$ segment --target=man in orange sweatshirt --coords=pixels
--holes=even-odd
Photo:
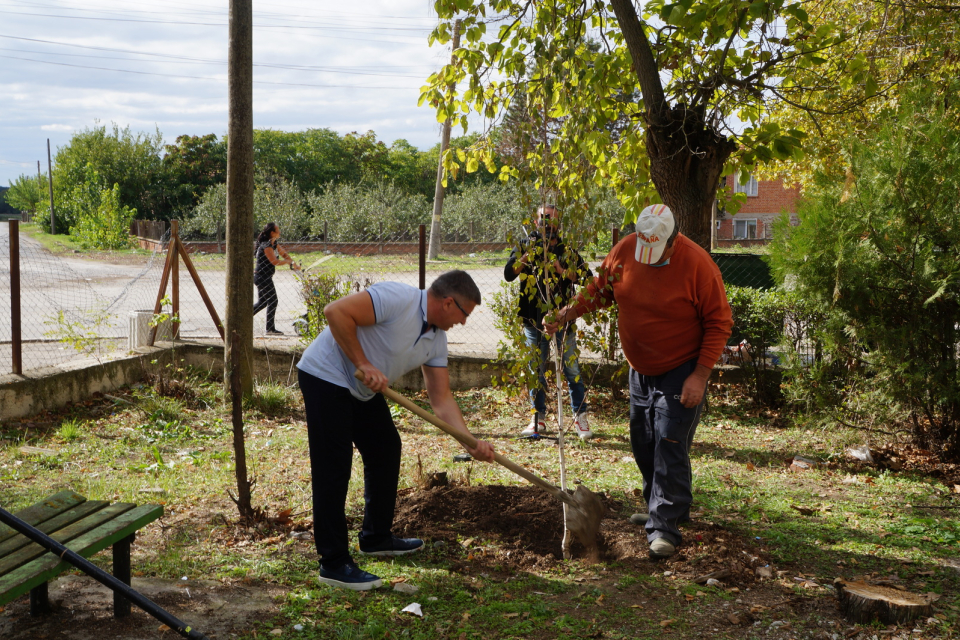
[[[648,517],[638,514],[632,520],[645,523],[652,559],[672,557],[682,540],[678,524],[689,519],[692,496],[692,475],[689,451],[704,405],[707,381],[731,333],[733,321],[719,269],[706,251],[679,233],[671,210],[663,204],[646,207],[638,217],[635,234],[630,234],[616,245],[600,266],[599,274],[571,303],[557,312],[556,322],[544,324],[550,334],[589,311],[616,303],[619,308],[618,330],[624,354],[629,364],[631,446],[643,479],[643,493],[648,506]]]

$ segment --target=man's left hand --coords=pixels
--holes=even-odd
[[[705,393],[707,382],[712,371],[702,365],[697,365],[696,369],[688,376],[684,382],[680,400],[682,405],[687,408],[693,408],[700,404],[703,400]]]
[[[494,462],[494,450],[492,446],[488,441],[478,440],[476,448],[465,447],[468,453],[474,458],[483,462]]]

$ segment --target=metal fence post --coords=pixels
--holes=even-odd
[[[175,340],[179,339],[179,333],[180,325],[179,321],[180,309],[179,282],[179,254],[175,252],[174,258],[171,267],[172,305],[171,340]],[[179,244],[179,220],[171,220],[171,243],[176,243],[175,246]]]
[[[22,375],[23,368],[22,363],[22,346],[20,292],[19,227],[19,220],[9,220],[10,281],[11,303],[12,354],[13,374]]]
[[[419,288],[423,291],[425,288],[426,251],[426,224],[419,224]]]

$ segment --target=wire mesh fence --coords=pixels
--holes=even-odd
[[[374,221],[362,229],[333,231],[331,224],[308,239],[278,236],[275,255],[281,263],[286,255],[299,269],[287,263],[274,265],[269,278],[257,276],[264,309],[254,316],[254,334],[257,345],[306,343],[310,336],[308,306],[363,288],[380,281],[397,281],[420,287],[421,277],[427,287],[439,273],[458,268],[469,272],[480,289],[484,303],[476,308],[465,325],[459,325],[447,332],[451,354],[494,357],[505,334],[498,328],[497,307],[493,299],[511,287],[504,284],[503,269],[514,243],[526,236],[525,229],[504,224],[479,230],[466,225],[454,226],[443,240],[439,259],[423,260],[418,226],[388,232]],[[26,371],[129,350],[147,342],[170,240],[170,232],[153,229],[139,243],[148,249],[135,254],[86,256],[51,252],[20,232],[19,253],[22,367]],[[213,308],[222,319],[225,314],[226,257],[222,240],[184,242]],[[220,339],[220,334],[199,291],[184,268],[179,269],[179,335],[182,340]],[[13,371],[13,345],[9,227],[6,223],[0,235],[0,267],[7,275],[0,280],[0,372]],[[716,257],[725,276],[741,286],[765,288],[773,282],[754,256]],[[161,325],[157,339],[163,339],[168,328]],[[266,264],[262,258],[258,262],[262,271]]]

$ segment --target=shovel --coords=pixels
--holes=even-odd
[[[599,560],[599,551],[596,539],[601,519],[607,510],[597,495],[582,485],[578,486],[574,493],[570,494],[496,452],[493,457],[497,463],[556,497],[569,506],[566,526],[579,540],[585,546],[588,560],[595,562]],[[463,434],[447,423],[390,388],[385,388],[382,393],[388,398],[436,426],[469,448],[475,448],[479,442],[471,434]],[[354,374],[358,379],[363,380],[363,374],[359,370]]]

